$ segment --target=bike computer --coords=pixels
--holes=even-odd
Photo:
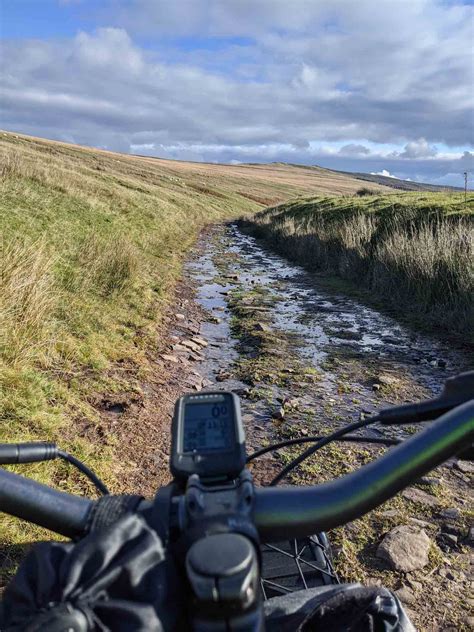
[[[177,400],[172,425],[172,440],[170,469],[176,479],[185,479],[194,474],[198,474],[202,479],[225,478],[235,477],[244,469],[246,460],[245,440],[240,411],[240,403],[238,397],[232,392],[216,391],[185,395]]]

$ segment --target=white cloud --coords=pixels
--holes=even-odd
[[[380,170],[382,171],[376,172],[371,172],[371,175],[378,175],[391,178],[395,178],[398,177],[392,174],[387,170],[385,169]]]
[[[424,158],[428,158],[436,156],[438,152],[436,146],[430,146],[425,138],[421,138],[416,141],[412,141],[406,144],[403,152],[399,154],[399,158],[408,158],[413,159]]]
[[[470,55],[472,32],[472,7],[432,0],[372,0],[317,2],[311,0],[183,0],[176,3],[160,0],[114,0],[100,17],[105,27],[61,40],[4,41],[0,78],[3,93],[1,119],[5,128],[121,150],[153,153],[199,160],[243,161],[286,160],[311,164],[316,162],[337,168],[433,179],[469,168],[473,155],[464,151],[472,135],[472,66]],[[183,44],[172,39],[180,36],[191,38]],[[140,47],[139,40],[145,34],[148,47]]]

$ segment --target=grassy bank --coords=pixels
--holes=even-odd
[[[308,198],[266,209],[251,219],[243,222],[243,226],[268,242],[285,256],[313,270],[325,272],[349,281],[357,287],[366,289],[390,307],[433,329],[457,334],[462,339],[472,341],[474,314],[474,195],[470,193],[466,204],[462,193],[402,193],[404,194]]]
[[[51,440],[86,461],[112,487],[123,472],[140,466],[121,459],[121,447],[114,436],[112,423],[104,424],[104,401],[117,394],[139,399],[142,385],[153,370],[153,355],[160,342],[160,321],[173,299],[173,290],[181,272],[182,262],[203,225],[255,212],[267,205],[317,191],[352,192],[361,185],[354,179],[321,171],[316,174],[288,166],[233,166],[185,163],[111,153],[0,132],[0,441]],[[46,483],[79,493],[91,491],[85,479],[66,466],[51,462],[16,469]],[[0,539],[4,547],[38,538],[39,530],[2,515]]]

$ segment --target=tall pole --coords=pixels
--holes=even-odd
[[[464,172],[465,194],[465,204],[467,201],[467,189],[468,175],[468,171]]]

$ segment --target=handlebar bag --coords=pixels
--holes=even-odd
[[[359,584],[342,584],[334,586],[327,586],[294,592],[287,595],[272,598],[265,603],[265,619],[267,632],[329,632],[415,632],[415,629],[408,618],[398,598],[384,587],[365,587]]]
[[[140,515],[128,514],[106,529],[92,533],[76,544],[56,542],[37,544],[24,560],[15,576],[5,590],[0,616],[0,630],[11,632],[61,631],[80,632],[95,630],[102,632],[142,631],[159,632],[167,625],[164,617],[169,566],[165,564],[165,555],[161,540]]]

